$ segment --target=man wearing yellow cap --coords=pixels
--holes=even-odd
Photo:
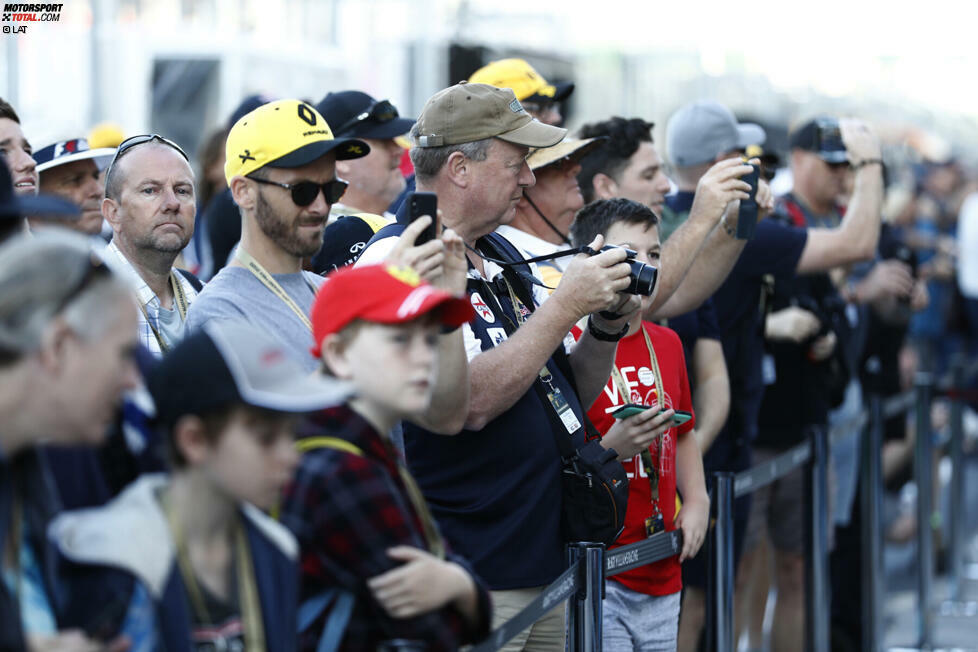
[[[551,84],[526,61],[518,58],[509,58],[491,62],[470,75],[469,81],[473,83],[482,83],[501,88],[508,88],[512,90],[526,111],[542,123],[558,126],[562,123],[563,117],[558,104],[567,99],[574,90],[574,84],[570,82]]]
[[[194,303],[187,323],[192,330],[211,320],[242,320],[262,328],[281,341],[311,372],[317,366],[307,353],[313,344],[308,314],[322,278],[302,269],[303,259],[316,253],[322,245],[324,230],[331,205],[340,199],[347,185],[335,175],[335,161],[365,157],[370,146],[354,138],[334,138],[329,125],[311,105],[293,98],[265,104],[243,116],[233,125],[227,137],[225,175],[242,220],[241,240],[233,261],[216,275]]]

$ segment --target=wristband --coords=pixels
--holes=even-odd
[[[858,170],[870,165],[879,164],[880,166],[884,165],[882,159],[878,158],[873,158],[871,159],[866,159],[857,163],[853,163],[850,167],[854,170]]]
[[[593,319],[589,316],[587,324],[588,332],[597,340],[605,342],[618,342],[627,334],[629,327],[627,323],[624,326],[622,330],[614,334],[607,333],[596,328],[593,323]]]

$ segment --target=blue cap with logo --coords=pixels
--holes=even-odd
[[[116,148],[105,148],[91,149],[86,138],[77,138],[68,140],[59,141],[42,148],[33,153],[33,157],[37,165],[36,169],[39,174],[51,168],[78,161],[93,159],[100,171],[107,167],[115,153]]]

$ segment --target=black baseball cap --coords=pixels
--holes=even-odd
[[[393,221],[381,216],[361,213],[354,215],[341,215],[325,228],[323,238],[323,246],[313,257],[311,263],[313,272],[323,275],[355,263],[365,249],[367,244],[378,230]]]
[[[848,163],[848,154],[842,138],[838,120],[830,117],[819,117],[806,122],[792,132],[789,136],[789,148],[813,152],[826,162],[831,164]]]
[[[149,375],[147,385],[155,403],[157,423],[170,427],[183,415],[200,415],[240,404],[281,412],[296,413],[311,412],[340,404],[352,394],[352,386],[348,383],[324,376],[311,376],[279,343],[255,328],[239,323],[211,321],[187,337],[165,356]]]
[[[396,108],[387,100],[377,100],[368,94],[357,90],[348,90],[328,93],[315,107],[330,126],[336,137],[368,138],[382,140],[395,138],[409,132],[416,120],[400,117]]]

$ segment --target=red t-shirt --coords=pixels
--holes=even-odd
[[[588,411],[588,415],[600,433],[605,434],[616,421],[610,414],[625,403],[643,404],[657,408],[659,395],[649,352],[643,334],[636,332],[619,341],[615,363],[631,393],[628,397],[622,397],[612,377]],[[664,407],[693,413],[683,351],[679,336],[670,329],[643,321],[642,325],[650,337],[657,359],[664,387]],[[680,426],[672,428],[650,446],[653,463],[659,467],[659,506],[667,531],[675,530],[676,502],[676,447],[678,435],[692,430],[695,420],[691,420]],[[624,529],[614,548],[646,539],[645,519],[653,515],[650,485],[639,455],[623,463],[629,479],[629,499]],[[682,587],[680,564],[676,555],[656,563],[640,567],[612,577],[630,589],[640,593],[659,596],[677,593]],[[577,339],[581,331],[575,327],[574,334]]]

